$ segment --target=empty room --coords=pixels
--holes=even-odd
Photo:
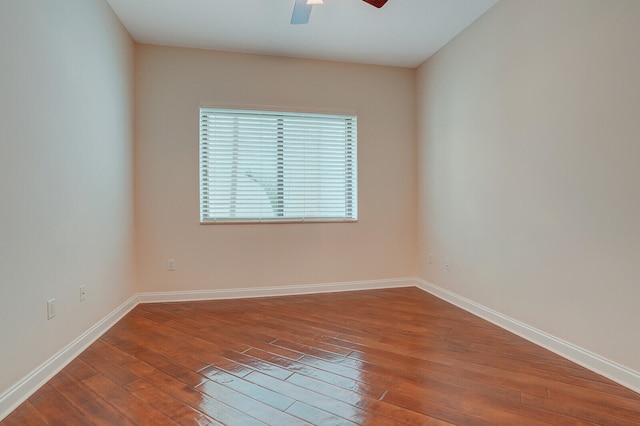
[[[220,425],[566,425],[640,425],[640,47],[640,0],[0,0],[0,425]]]

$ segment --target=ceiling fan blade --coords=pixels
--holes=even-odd
[[[378,8],[380,8],[386,4],[387,0],[362,0],[369,4]]]
[[[296,0],[295,3],[291,20],[291,24],[305,24],[309,22],[310,12],[311,14],[312,5],[307,4],[307,0]]]

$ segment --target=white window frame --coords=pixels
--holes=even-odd
[[[358,217],[357,116],[353,113],[331,113],[305,112],[282,109],[220,107],[200,106],[199,165],[200,187],[200,224],[237,223],[345,222],[356,222]],[[309,176],[320,177],[315,180]]]

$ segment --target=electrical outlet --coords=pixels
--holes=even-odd
[[[450,270],[451,268],[451,259],[447,257],[445,260],[445,268],[446,270]]]
[[[176,263],[175,259],[168,259],[167,266],[168,271],[175,271],[176,267]]]
[[[80,301],[82,302],[86,300],[86,287],[87,286],[83,285],[81,286],[80,287]]]
[[[56,315],[55,298],[53,298],[47,301],[47,316],[48,320],[49,320],[53,319]]]

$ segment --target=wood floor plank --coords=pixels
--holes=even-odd
[[[63,371],[50,380],[49,384],[87,419],[91,424],[98,425],[108,426],[116,424],[121,425],[135,425],[106,401],[87,388],[79,381],[67,374]]]
[[[204,424],[211,425],[222,425],[210,417],[190,406],[180,401],[144,379],[140,379],[127,385],[126,388],[131,394],[137,397],[149,405],[164,413],[170,413],[170,417],[179,424],[184,425],[200,425]]]
[[[354,424],[365,425],[640,425],[640,395],[426,293],[416,288],[395,288],[378,290],[264,298],[143,304],[137,306],[4,420],[0,425],[54,425],[61,424],[220,425]]]
[[[84,352],[78,358],[97,371],[102,375],[108,378],[119,385],[125,385],[139,378],[134,372],[113,362],[107,356],[102,355],[93,345]]]
[[[299,425],[304,423],[299,418],[295,417],[261,402],[256,398],[245,395],[215,381],[208,381],[198,386],[197,390],[229,406],[245,412],[251,413],[251,416],[269,425]]]
[[[266,424],[253,417],[250,413],[246,413],[238,410],[197,390],[186,385],[174,378],[161,372],[158,372],[146,378],[151,384],[161,389],[167,389],[174,396],[185,403],[212,418],[219,421],[224,424],[240,424],[250,426],[257,426]]]
[[[385,387],[380,383],[367,383],[362,376],[355,379],[338,374],[336,372],[323,369],[308,363],[303,363],[285,358],[256,349],[253,349],[248,352],[257,357],[262,357],[290,371],[320,380],[327,383],[373,398],[379,398],[385,392]]]
[[[579,421],[601,425],[636,425],[640,424],[640,418],[637,413],[629,412],[622,408],[616,407],[603,410],[603,405],[582,401],[579,402],[567,400],[561,397],[557,398],[552,397],[548,398],[539,397],[525,394],[523,397],[523,406],[549,411],[553,411],[558,417],[573,418]]]
[[[46,424],[60,424],[58,425],[68,424],[87,425],[91,424],[75,407],[64,398],[48,383],[47,383],[28,399],[31,404],[38,412],[42,418],[44,418]]]
[[[79,358],[75,358],[64,368],[64,372],[79,381],[85,380],[98,374],[97,371],[88,365]]]
[[[356,426],[357,424],[346,419],[306,404],[296,401],[286,412],[303,419],[310,424],[328,426],[346,426],[351,425]]]
[[[224,385],[229,388],[251,397],[263,403],[280,410],[284,411],[294,403],[295,399],[286,396],[280,393],[272,391],[268,389],[247,381],[221,370],[214,371],[210,371],[208,376],[210,380]]]
[[[485,422],[497,424],[528,424],[535,425],[547,424],[552,417],[554,424],[573,424],[579,421],[575,418],[564,414],[557,409],[551,417],[549,412],[543,408],[524,404],[520,401],[505,399],[460,388],[443,388],[438,386],[418,387],[408,384],[403,385],[391,390],[384,396],[383,400],[392,404],[416,410],[427,415],[458,424]]]
[[[404,410],[379,399],[371,398],[330,384],[314,378],[295,373],[287,381],[303,388],[317,392],[355,406],[373,414],[379,416],[392,419],[410,425],[447,424],[438,420],[410,410]]]
[[[423,385],[425,381],[447,376],[451,377],[452,382],[458,382],[464,387],[465,383],[474,382],[490,386],[502,387],[506,391],[521,393],[526,392],[536,395],[545,396],[549,393],[546,383],[532,380],[530,376],[514,370],[510,371],[479,367],[472,363],[454,362],[448,357],[445,362],[439,359],[423,360],[412,357],[398,358],[383,357],[377,354],[371,354],[363,358],[374,364],[379,365],[388,365],[394,368],[401,368],[405,365],[411,365],[416,374],[411,381],[417,385]],[[369,368],[364,363],[362,368]]]
[[[101,396],[122,414],[138,425],[148,425],[150,426],[162,424],[171,425],[176,423],[171,420],[169,416],[148,405],[105,376],[97,375],[83,381],[82,383],[95,393]]]
[[[291,383],[282,381],[258,372],[253,372],[244,379],[259,385],[288,396],[306,404],[323,410],[345,419],[353,419],[357,424],[363,420],[370,418],[370,415],[364,410],[331,397],[326,396],[313,390],[309,390]],[[380,425],[390,425],[394,424],[393,420],[385,417],[377,416],[376,423]]]
[[[25,401],[2,421],[2,425],[7,426],[46,426],[47,424],[45,420],[38,411],[29,401]]]
[[[170,359],[155,352],[147,350],[135,352],[139,359],[151,366],[156,370],[164,373],[175,378],[188,386],[195,388],[206,380],[204,376],[177,363],[175,363],[173,359]]]

